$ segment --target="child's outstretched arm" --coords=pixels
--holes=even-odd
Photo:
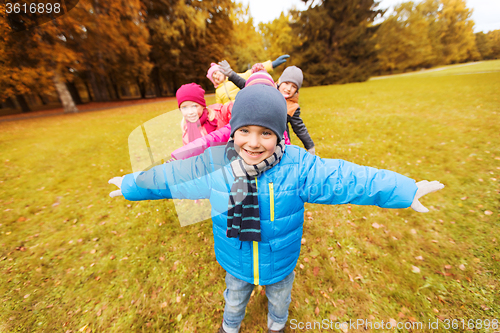
[[[179,161],[175,161],[157,166],[148,170],[110,179],[108,183],[118,186],[121,189],[110,192],[110,196],[114,197],[122,195],[128,200],[133,201],[167,199],[200,199],[209,198],[211,189],[210,172],[216,171],[210,165],[210,152],[206,151],[202,155]]]
[[[229,64],[226,60],[223,60],[218,63],[220,69],[223,74],[227,76],[229,81],[233,82],[240,90],[244,88],[245,87],[246,79],[234,72]]]
[[[229,124],[228,124],[223,127],[191,142],[184,146],[177,149],[173,152],[171,154],[172,157],[177,160],[187,159],[187,158],[202,154],[206,149],[212,146],[219,145],[227,143],[230,137],[231,128]]]
[[[414,180],[392,171],[382,170],[364,166],[360,166],[346,161],[334,159],[323,159],[304,153],[302,157],[301,172],[302,185],[301,196],[305,202],[325,204],[343,204],[374,205],[384,208],[405,208],[410,207],[419,212],[429,211],[417,201],[421,196],[443,188],[445,186],[437,181],[431,182],[424,181],[416,184]]]
[[[304,145],[305,149],[309,151],[310,153],[315,154],[315,149],[314,151],[315,146],[313,141],[300,115],[300,106],[292,116],[287,115],[287,118],[291,125],[294,132]]]

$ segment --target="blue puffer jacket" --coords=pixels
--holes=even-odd
[[[121,189],[125,198],[129,200],[141,200],[171,198],[186,199],[196,199],[209,198],[212,206],[212,217],[216,259],[223,268],[235,277],[254,284],[266,285],[278,282],[292,272],[296,265],[300,252],[304,218],[304,203],[375,205],[386,208],[405,208],[411,205],[417,188],[413,180],[394,172],[361,166],[341,160],[333,159],[321,159],[296,146],[287,146],[282,159],[279,164],[260,175],[257,179],[261,224],[261,242],[243,242],[236,238],[226,238],[227,218],[227,211],[230,189],[234,179],[231,168],[225,154],[225,146],[208,148],[202,155],[161,165],[142,173],[130,174],[124,177]]]

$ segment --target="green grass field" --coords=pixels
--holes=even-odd
[[[471,65],[371,80],[364,83],[306,88],[301,89],[300,101],[303,118],[315,142],[317,155],[326,158],[338,158],[365,165],[392,170],[419,180],[439,180],[447,187],[420,200],[431,210],[427,215],[409,209],[391,210],[376,207],[307,205],[302,252],[297,267],[289,318],[297,322],[367,320],[375,324],[392,320],[407,324],[439,320],[439,331],[445,332],[447,320],[456,319],[457,331],[465,331],[473,321],[477,332],[492,332],[491,319],[500,320],[500,195],[500,61],[489,61]],[[132,130],[148,120],[176,107],[175,101],[109,110],[0,123],[0,298],[0,332],[216,332],[222,320],[224,272],[215,260],[210,220],[181,228],[171,201],[129,202],[122,198],[111,199],[107,194],[116,188],[106,183],[110,178],[132,172],[126,139]],[[267,300],[262,287],[257,287],[250,301],[241,332],[266,332]],[[431,330],[414,328],[413,332]]]

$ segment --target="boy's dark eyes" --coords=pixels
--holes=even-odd
[[[248,130],[244,128],[239,129],[239,131],[243,133],[248,133]]]
[[[266,136],[272,135],[272,132],[268,131],[264,131],[262,134]]]

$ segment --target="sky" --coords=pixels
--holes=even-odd
[[[475,23],[474,32],[486,32],[500,29],[500,0],[466,0],[467,7],[473,9],[473,13],[472,18]],[[301,0],[239,0],[239,2],[250,5],[250,12],[256,23],[261,22],[268,22],[273,20],[279,16],[282,11],[287,11],[294,6],[299,10],[304,10],[308,8]],[[407,1],[399,0],[381,0],[379,7],[383,9],[387,8],[391,8],[395,5]],[[316,4],[320,0],[313,0]],[[387,16],[391,10],[387,10]]]

